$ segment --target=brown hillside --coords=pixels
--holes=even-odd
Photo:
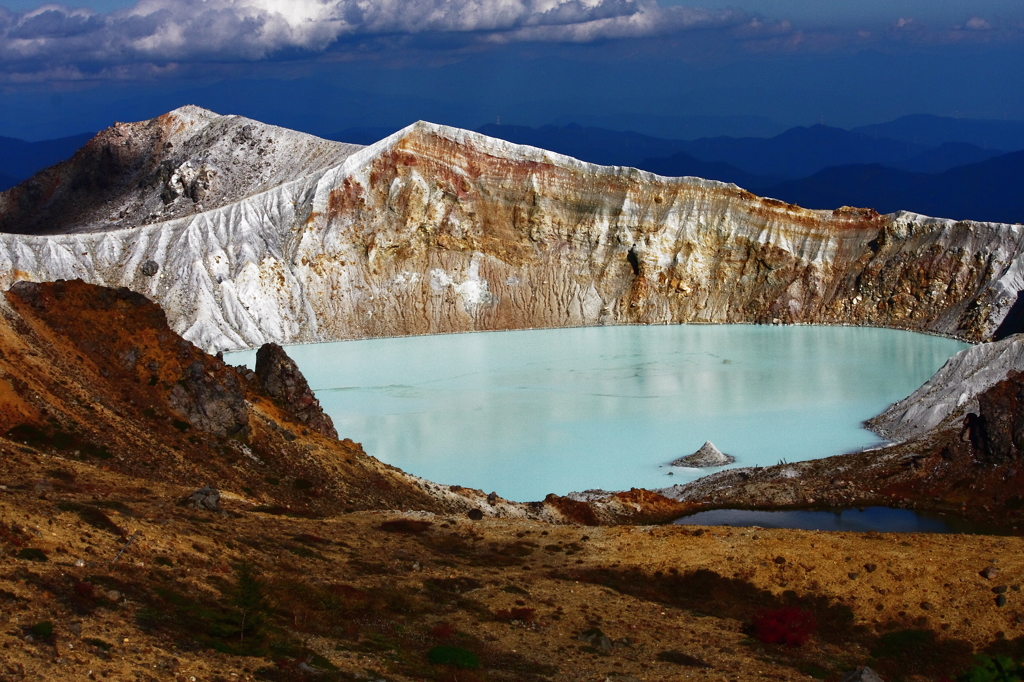
[[[51,453],[142,479],[196,487],[206,484],[244,496],[256,504],[283,505],[301,513],[324,514],[350,509],[415,507],[433,509],[439,505],[400,473],[365,455],[358,444],[321,435],[269,396],[251,371],[230,366],[205,353],[169,330],[161,309],[139,294],[71,281],[48,284],[18,283],[7,296],[8,305],[0,324],[0,434],[9,438],[8,449]]]

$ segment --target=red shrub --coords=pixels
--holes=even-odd
[[[91,599],[95,598],[95,587],[93,583],[85,581],[75,583],[74,588],[75,592],[81,597],[87,599]]]
[[[495,611],[493,615],[497,620],[507,622],[520,621],[526,624],[532,624],[536,619],[536,611],[532,608],[514,608]]]
[[[803,645],[818,626],[812,613],[793,606],[788,606],[766,611],[755,618],[752,625],[753,635],[759,641],[770,644],[783,644],[793,647]]]
[[[455,628],[451,624],[444,622],[435,625],[430,632],[431,636],[437,639],[449,639],[455,632]]]

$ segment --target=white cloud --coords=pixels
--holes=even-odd
[[[51,4],[21,15],[0,14],[0,61],[49,60],[113,62],[139,60],[179,60],[202,59],[245,60],[261,59],[283,50],[321,51],[344,38],[430,33],[491,33],[543,27],[562,27],[631,16],[641,11],[637,0],[140,0],[133,8],[108,14],[98,14]]]
[[[973,17],[966,22],[965,27],[970,30],[991,30],[992,26],[989,21],[979,17]]]
[[[900,40],[944,42],[980,39],[993,40],[1004,34],[1020,38],[1021,26],[997,26],[977,16],[951,32],[924,30],[910,18],[900,18],[889,32],[868,33],[862,30],[803,31],[784,21],[764,19],[733,10],[715,10],[681,6],[661,7],[656,0],[138,0],[136,6],[104,15],[51,3],[19,15],[0,7],[0,81],[18,81],[87,78],[127,78],[158,75],[192,63],[243,63],[275,58],[311,57],[328,51],[357,54],[410,43],[409,38],[424,36],[418,44],[451,49],[521,42],[576,43],[679,35],[692,30],[719,29],[718,40],[728,49],[821,51],[900,36]]]

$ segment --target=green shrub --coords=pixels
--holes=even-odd
[[[476,669],[480,667],[480,660],[476,655],[465,649],[457,647],[441,645],[430,650],[428,654],[428,659],[432,664],[441,665],[448,665],[463,669]]]
[[[1024,662],[1016,663],[1010,658],[1003,656],[988,657],[980,654],[977,658],[978,663],[967,672],[958,677],[958,682],[1021,682],[1024,678]]]
[[[53,623],[50,621],[44,621],[35,624],[30,629],[31,634],[35,637],[41,639],[47,639],[53,636]]]

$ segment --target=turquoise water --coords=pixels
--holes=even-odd
[[[697,450],[707,440],[738,459],[734,466],[772,465],[839,454],[879,444],[879,439],[859,424],[914,391],[966,343],[894,330],[849,327],[695,326],[684,325],[581,328],[408,337],[294,346],[288,348],[341,435],[362,443],[367,453],[411,473],[441,483],[480,488],[517,501],[540,500],[547,494],[593,489],[658,488],[691,480],[712,471],[669,467],[667,462]],[[229,361],[254,366],[255,350],[230,354]]]

